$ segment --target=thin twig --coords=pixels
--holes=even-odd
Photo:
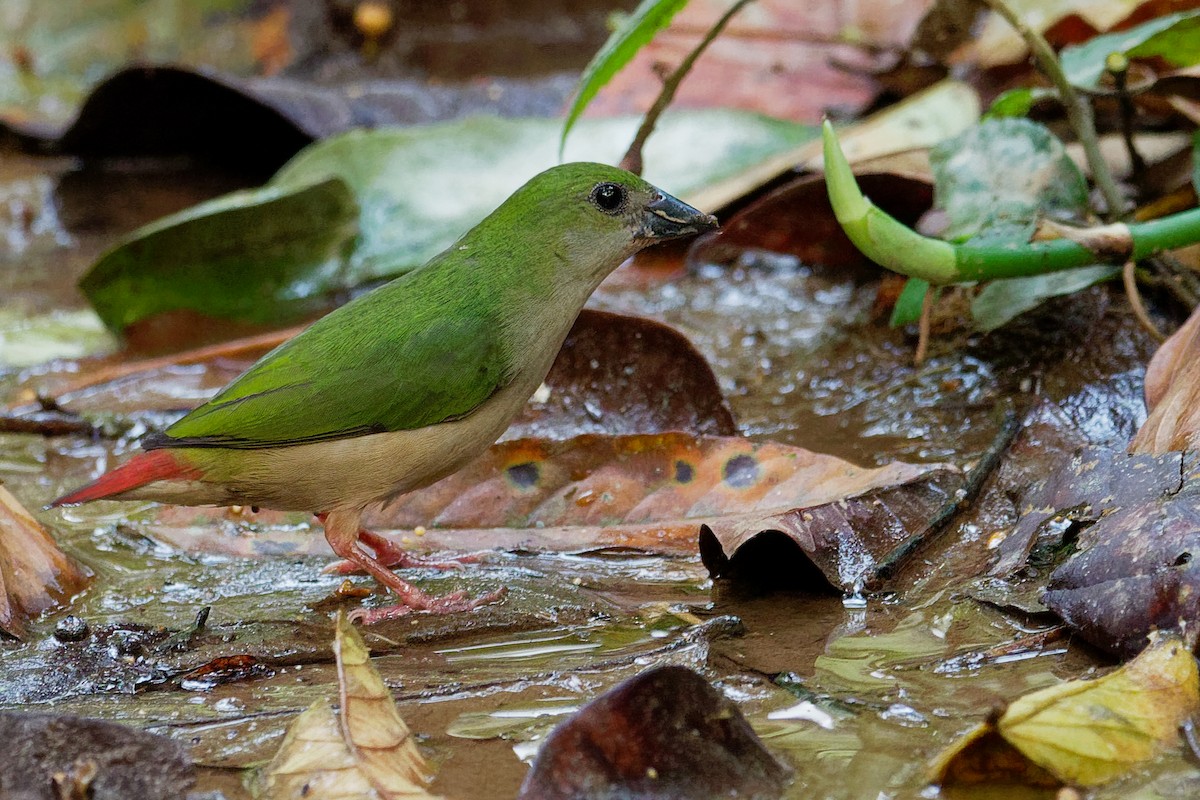
[[[643,168],[642,150],[646,141],[652,133],[660,116],[672,101],[679,86],[691,69],[694,63],[709,45],[724,29],[733,16],[752,0],[738,0],[717,22],[694,49],[664,81],[662,89],[658,97],[646,114],[639,129],[620,163],[621,167],[635,174],[641,175]]]
[[[1106,219],[1112,221],[1124,217],[1125,202],[1101,153],[1091,108],[1087,100],[1079,94],[1067,79],[1051,46],[1041,34],[1028,26],[1005,0],[984,0],[988,5],[1011,25],[1025,41],[1042,69],[1053,83],[1066,110],[1068,119],[1083,147],[1093,179],[1103,195],[1108,206]]]
[[[1164,252],[1147,260],[1168,291],[1188,309],[1192,309],[1200,304],[1200,283],[1190,269],[1181,263],[1169,253]]]
[[[1157,341],[1162,342],[1166,340],[1165,335],[1161,333],[1150,318],[1142,300],[1136,284],[1136,263],[1131,260],[1124,264],[1122,274],[1124,288],[1134,316],[1144,329]]]
[[[1146,162],[1136,148],[1133,138],[1135,108],[1128,87],[1128,76],[1129,60],[1121,53],[1112,53],[1105,60],[1106,69],[1113,79],[1117,95],[1121,119],[1122,135],[1130,159],[1131,173],[1136,180],[1146,169]]]
[[[967,473],[963,486],[951,496],[933,516],[926,527],[899,544],[879,560],[865,587],[870,590],[877,590],[883,582],[890,578],[913,553],[937,539],[948,529],[950,523],[959,512],[974,502],[988,478],[995,470],[1021,428],[1021,420],[1010,404],[1006,403],[998,432],[975,466]]]
[[[918,341],[914,358],[914,364],[919,367],[926,359],[931,330],[931,321],[934,304],[938,287],[928,285],[922,300],[922,308],[918,323]]]

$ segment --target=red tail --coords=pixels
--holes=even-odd
[[[199,470],[184,463],[168,450],[160,449],[138,454],[129,461],[76,491],[58,498],[51,503],[48,508],[77,504],[112,496],[146,485],[155,481],[174,478],[194,479],[202,476]]]

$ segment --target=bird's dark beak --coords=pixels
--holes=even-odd
[[[713,215],[704,213],[670,195],[659,192],[646,207],[641,233],[644,238],[655,240],[668,240],[718,228],[717,220]]]

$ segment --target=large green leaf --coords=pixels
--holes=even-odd
[[[568,135],[580,115],[602,87],[623,67],[632,59],[634,55],[686,5],[687,0],[643,0],[639,5],[613,33],[589,63],[581,77],[577,94],[563,125],[559,148],[562,153]]]
[[[989,118],[974,128],[934,148],[930,155],[935,177],[935,203],[947,213],[950,223],[943,236],[954,241],[974,240],[1021,246],[1028,242],[1042,216],[1065,222],[1083,222],[1088,207],[1087,186],[1083,175],[1067,155],[1061,141],[1041,124],[1018,118]],[[1107,266],[1092,266],[1061,272],[995,281],[984,287],[971,306],[974,323],[982,330],[993,330],[1051,297],[1067,294],[1112,277],[1115,269]]]
[[[116,330],[161,311],[185,308],[220,317],[258,322],[291,320],[310,312],[332,293],[406,272],[451,244],[529,178],[557,162],[558,122],[547,119],[515,120],[483,117],[435,125],[353,131],[314,144],[299,153],[264,188],[228,195],[158,221],[138,231],[103,256],[85,277],[81,286],[107,325]],[[712,110],[668,114],[646,152],[647,179],[683,197],[812,137],[810,128],[742,112]],[[637,119],[584,120],[567,153],[569,159],[615,163],[637,127]]]
[[[989,119],[934,148],[930,154],[935,180],[935,204],[946,211],[951,224],[942,237],[954,241],[980,238],[995,241],[1027,242],[1040,215],[1063,221],[1081,221],[1087,207],[1087,188],[1085,178],[1068,156],[1060,140],[1043,125],[1021,118]]]
[[[360,212],[348,184],[335,176],[314,181],[232,193],[144,226],[101,257],[80,282],[80,287],[106,326],[115,331],[159,312],[188,309],[214,316],[257,322],[274,321],[286,307],[285,318],[293,318],[313,310],[322,297],[319,288],[337,282],[346,254],[354,248]]]
[[[1104,73],[1106,58],[1113,53],[1120,53],[1130,57],[1146,57],[1159,56],[1175,66],[1189,66],[1200,63],[1200,9],[1155,18],[1128,30],[1096,37],[1081,45],[1064,48],[1060,56],[1063,69],[1068,79],[1073,85],[1089,89],[1097,87]]]

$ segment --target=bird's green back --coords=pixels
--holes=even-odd
[[[538,175],[454,245],[422,267],[334,311],[264,357],[220,393],[161,433],[143,439],[146,448],[182,446],[245,448],[275,447],[388,431],[409,430],[466,416],[512,379],[531,342],[506,334],[518,329],[537,337],[537,323],[524,318],[535,312],[562,316],[568,326],[594,284],[559,308],[544,309],[560,293],[561,285],[612,270],[629,252],[629,233],[587,204],[587,191],[598,180],[624,180],[646,192],[654,188],[617,168],[591,164],[569,164]]]

